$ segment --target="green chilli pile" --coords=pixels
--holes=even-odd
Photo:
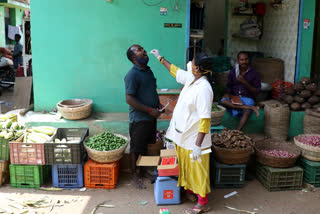
[[[86,143],[86,145],[90,148],[94,150],[101,151],[109,151],[118,149],[122,147],[126,144],[126,140],[120,137],[116,136],[112,133],[108,132],[106,132],[90,137]]]

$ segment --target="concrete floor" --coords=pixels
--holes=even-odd
[[[96,210],[96,214],[108,213],[117,214],[158,214],[160,208],[168,208],[171,214],[180,214],[193,205],[191,202],[183,200],[182,204],[178,205],[167,205],[157,206],[154,199],[153,186],[148,179],[145,182],[147,189],[141,190],[136,190],[130,183],[130,175],[126,173],[121,173],[116,189],[111,190],[93,189],[88,189],[82,193],[79,189],[58,191],[48,191],[29,189],[20,189],[12,188],[8,185],[0,188],[0,209],[10,210],[14,213],[19,213],[25,210],[12,207],[13,206],[18,206],[16,202],[20,200],[33,200],[46,199],[58,205],[51,210],[52,206],[45,208],[29,209],[37,213],[55,213],[59,214],[63,213],[86,214],[90,214],[97,204],[106,201],[106,204],[116,206],[113,208],[107,208],[101,207]],[[228,206],[261,214],[320,214],[320,190],[313,191],[306,189],[295,191],[269,192],[256,180],[253,181],[247,182],[244,188],[230,189],[212,189],[212,193],[209,196],[209,204],[212,209],[209,213],[216,214],[238,214],[239,212],[230,210],[224,207]],[[223,196],[227,194],[236,190],[238,194],[226,199]],[[143,202],[147,204],[139,204]]]

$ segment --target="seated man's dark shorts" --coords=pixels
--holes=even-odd
[[[146,155],[147,153],[147,145],[150,144],[154,144],[156,140],[156,131],[157,125],[156,120],[152,121],[142,121],[130,123],[129,127],[130,137],[130,153],[137,153],[142,155]]]

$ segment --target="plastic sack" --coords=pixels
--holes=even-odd
[[[0,67],[2,67],[10,65],[12,66],[13,65],[13,61],[12,60],[5,57],[1,57],[0,60]]]

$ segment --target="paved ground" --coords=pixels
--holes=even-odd
[[[12,188],[8,185],[0,188],[0,209],[10,210],[14,213],[23,213],[24,209],[19,209],[19,201],[45,199],[52,204],[58,204],[51,211],[52,205],[46,208],[32,209],[28,213],[59,213],[90,214],[96,205],[104,201],[109,205],[114,205],[114,208],[98,208],[95,213],[130,214],[157,214],[162,207],[168,208],[172,214],[180,214],[186,209],[192,206],[192,202],[184,201],[179,205],[156,206],[153,193],[153,185],[146,181],[147,189],[141,190],[137,190],[130,185],[130,175],[126,173],[122,173],[116,189],[112,190],[103,190],[89,189],[83,192],[78,190],[48,191],[28,189],[20,189]],[[228,210],[225,206],[228,206],[249,211],[254,211],[258,214],[320,214],[320,191],[313,191],[306,189],[295,191],[269,192],[256,180],[247,182],[246,187],[239,189],[213,189],[209,197],[209,204],[213,209],[208,213],[223,214],[236,214],[241,212]],[[238,191],[238,194],[225,200],[223,196],[233,191]],[[148,204],[142,205],[143,202]],[[17,208],[11,207],[16,206]]]

